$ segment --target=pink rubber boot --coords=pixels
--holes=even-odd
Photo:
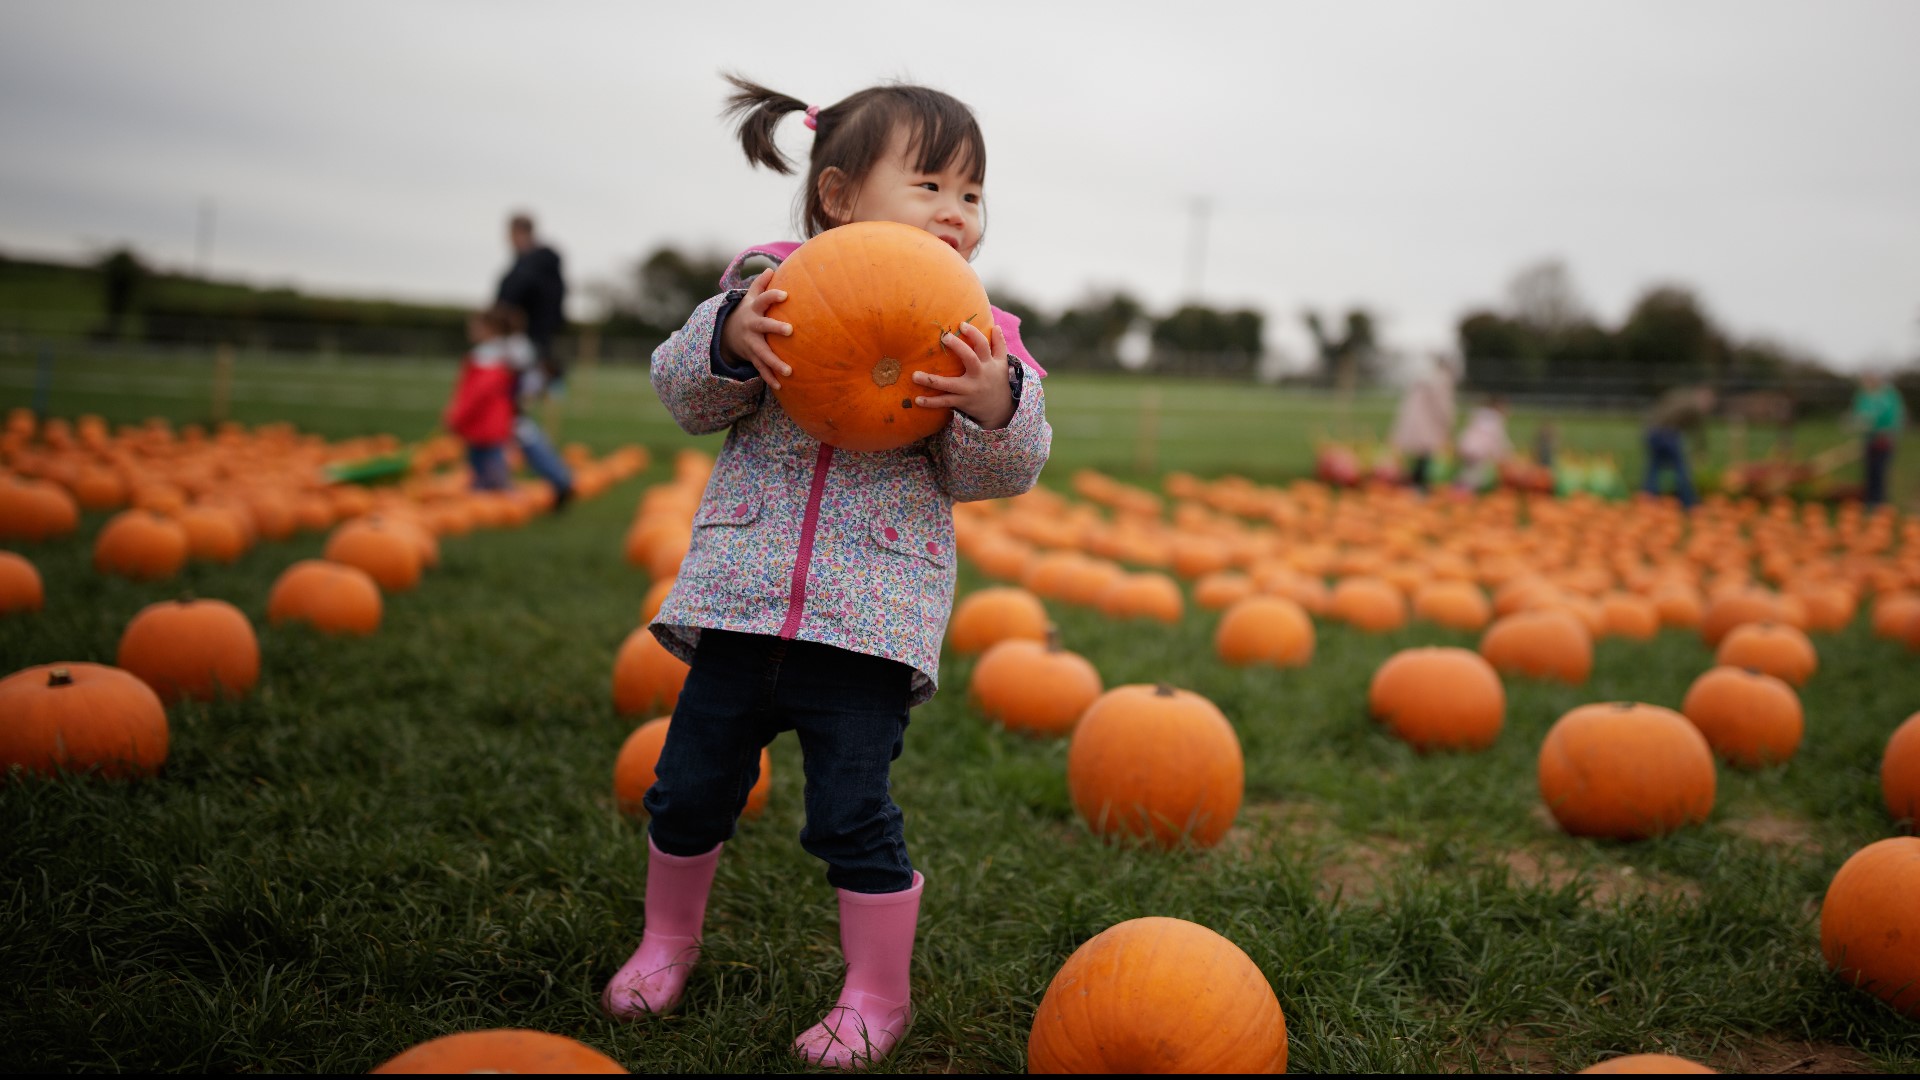
[[[862,1068],[888,1056],[905,1033],[910,1017],[910,969],[924,878],[916,871],[910,889],[888,894],[862,894],[839,889],[842,949],[847,962],[846,981],[837,1002],[822,1021],[797,1037],[793,1048],[810,1063],[833,1068]]]
[[[723,844],[702,855],[690,857],[671,856],[654,846],[649,836],[649,864],[645,890],[645,919],[640,946],[607,984],[602,998],[605,1009],[616,1018],[635,1019],[645,1014],[670,1012],[679,1006],[692,967],[700,955],[699,941],[709,894]]]

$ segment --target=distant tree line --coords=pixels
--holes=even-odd
[[[1766,339],[1740,339],[1719,327],[1692,290],[1680,285],[1657,285],[1644,291],[1618,326],[1607,326],[1592,315],[1580,298],[1564,263],[1549,260],[1524,269],[1511,281],[1505,305],[1469,310],[1458,323],[1458,342],[1469,385],[1493,392],[1522,392],[1545,385],[1602,387],[1621,396],[1648,396],[1678,384],[1706,382],[1733,393],[1765,386],[1789,385],[1798,403],[1815,408],[1839,407],[1852,395],[1852,380],[1833,371],[1817,355]]]

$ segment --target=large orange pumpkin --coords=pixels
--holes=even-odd
[[[1075,727],[1068,755],[1068,786],[1077,811],[1095,832],[1107,836],[1128,835],[1171,847],[1186,839],[1203,848],[1218,842],[1236,818],[1244,792],[1244,763],[1237,735],[1223,714],[1203,696],[1163,685],[1127,685],[1106,692],[1089,707]]]
[[[0,615],[39,611],[44,603],[44,584],[38,571],[31,561],[15,553],[0,551]]]
[[[1013,587],[990,587],[970,594],[961,600],[954,611],[949,630],[950,646],[959,654],[979,653],[1004,640],[1013,639],[1043,641],[1047,639],[1049,623],[1046,611],[1040,599],[1024,589]]]
[[[383,610],[382,597],[378,586],[366,572],[358,568],[325,560],[311,559],[297,562],[281,574],[270,591],[267,608],[269,623],[304,622],[325,633],[369,635],[379,628]]]
[[[1889,739],[1881,767],[1881,781],[1884,798],[1891,816],[1916,831],[1920,831],[1920,711],[1901,724]]]
[[[1538,775],[1541,794],[1553,816],[1569,834],[1630,840],[1657,836],[1706,819],[1713,806],[1717,782],[1712,751],[1702,734],[1682,715],[1658,706],[1627,702],[1582,706],[1563,715],[1550,730],[1539,754]]]
[[[1590,633],[1584,623],[1571,614],[1557,610],[1521,611],[1501,618],[1487,629],[1478,649],[1499,672],[1542,678],[1554,678],[1576,686],[1584,683],[1592,672],[1593,648]]]
[[[1314,627],[1306,612],[1292,600],[1271,596],[1256,596],[1238,602],[1223,616],[1215,636],[1216,651],[1225,662],[1236,665],[1267,664],[1277,667],[1302,666],[1311,660],[1316,642]]]
[[[1099,673],[1087,659],[1060,647],[1056,638],[1043,643],[1017,638],[1004,640],[987,649],[973,671],[968,695],[981,712],[1010,730],[1037,736],[1066,735],[1103,690]]]
[[[1734,627],[1722,640],[1716,652],[1716,664],[1758,670],[1775,676],[1797,687],[1802,686],[1818,667],[1817,651],[1805,633],[1789,625],[1776,623],[1748,623]]]
[[[690,669],[688,664],[666,650],[648,628],[642,627],[629,634],[617,653],[613,676],[613,697],[616,711],[624,716],[664,711],[670,713],[675,706]]]
[[[644,723],[634,730],[624,742],[617,756],[614,771],[614,792],[616,803],[622,813],[636,816],[646,814],[642,800],[656,779],[656,769],[669,729],[670,717],[661,717]],[[762,748],[759,758],[758,776],[748,792],[742,813],[749,818],[757,818],[763,813],[770,797],[771,785],[771,759],[767,748]]]
[[[1882,593],[1874,602],[1872,610],[1872,627],[1874,635],[1893,640],[1901,640],[1908,625],[1920,616],[1920,592],[1901,592]]]
[[[1117,924],[1080,945],[1053,978],[1035,1015],[1028,1046],[1027,1071],[1038,1074],[1179,1074],[1234,1073],[1275,1074],[1285,1072],[1288,1046],[1285,1019],[1275,994],[1258,966],[1234,943],[1205,927],[1178,918],[1146,917]]]
[[[600,1052],[574,1040],[558,1035],[522,1029],[497,1029],[444,1036],[413,1047],[372,1070],[375,1074],[453,1074],[476,1073],[538,1074],[623,1074],[629,1071]]]
[[[1715,647],[1737,626],[1751,622],[1781,622],[1786,620],[1786,610],[1777,595],[1763,589],[1745,589],[1725,594],[1716,598],[1709,604],[1700,626],[1700,630],[1708,645]]]
[[[1680,710],[1696,726],[1721,758],[1739,767],[1754,768],[1785,762],[1793,756],[1804,732],[1803,705],[1791,685],[1767,673],[1720,665],[1701,675],[1689,688]]]
[[[1376,672],[1369,687],[1369,707],[1372,715],[1399,737],[1421,750],[1477,750],[1491,746],[1503,727],[1506,701],[1503,684],[1490,662],[1474,652],[1457,648],[1432,647],[1403,650],[1388,659]]]
[[[117,574],[137,580],[159,580],[175,575],[186,562],[189,548],[186,530],[171,518],[149,510],[127,510],[116,515],[106,523],[96,538],[94,552],[94,565],[100,572]]]
[[[133,617],[123,633],[117,652],[117,665],[146,681],[167,704],[186,698],[210,700],[219,695],[244,696],[258,680],[261,653],[250,621],[236,607],[223,601],[183,599],[152,604]]]
[[[421,578],[423,562],[419,541],[404,530],[378,517],[370,516],[350,521],[338,527],[328,540],[322,554],[327,560],[362,569],[377,582],[384,593],[412,589]]]
[[[150,776],[166,761],[170,733],[163,704],[148,685],[128,672],[94,663],[73,662],[29,667],[0,680],[0,774],[15,766],[50,776],[60,769],[83,770],[97,768],[103,776]]]
[[[768,341],[775,354],[793,369],[774,393],[783,408],[805,432],[822,442],[852,451],[881,451],[903,446],[935,433],[948,422],[951,409],[918,407],[913,398],[930,393],[912,380],[917,371],[951,376],[961,374],[961,363],[941,340],[967,321],[989,335],[993,319],[987,296],[970,264],[951,247],[923,229],[892,222],[861,222],[832,229],[808,240],[776,269],[770,287],[786,292],[786,299],[772,306],[769,316],[792,325],[792,336],[770,335]]]
[[[1920,901],[1920,837],[1894,837],[1870,844],[1847,859],[1831,882],[1820,911],[1821,947],[1828,966],[1846,982],[1883,999],[1896,1010],[1920,1019]]]

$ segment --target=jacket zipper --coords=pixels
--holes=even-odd
[[[797,634],[803,617],[806,595],[806,582],[827,474],[833,455],[833,447],[823,443],[819,449],[812,478],[791,580],[788,610],[778,636],[783,639],[793,639]]]

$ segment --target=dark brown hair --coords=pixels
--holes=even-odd
[[[904,127],[915,169],[932,173],[957,162],[975,183],[984,183],[986,164],[985,142],[975,117],[966,105],[942,91],[911,84],[889,84],[864,89],[830,106],[819,108],[805,185],[800,197],[799,214],[804,234],[809,237],[844,223],[833,218],[820,195],[820,176],[827,168],[837,168],[854,188],[861,184],[888,148],[896,127]],[[734,87],[722,115],[736,120],[736,131],[749,162],[791,176],[794,164],[777,148],[772,134],[782,116],[809,108],[806,103],[729,73],[725,77]]]

